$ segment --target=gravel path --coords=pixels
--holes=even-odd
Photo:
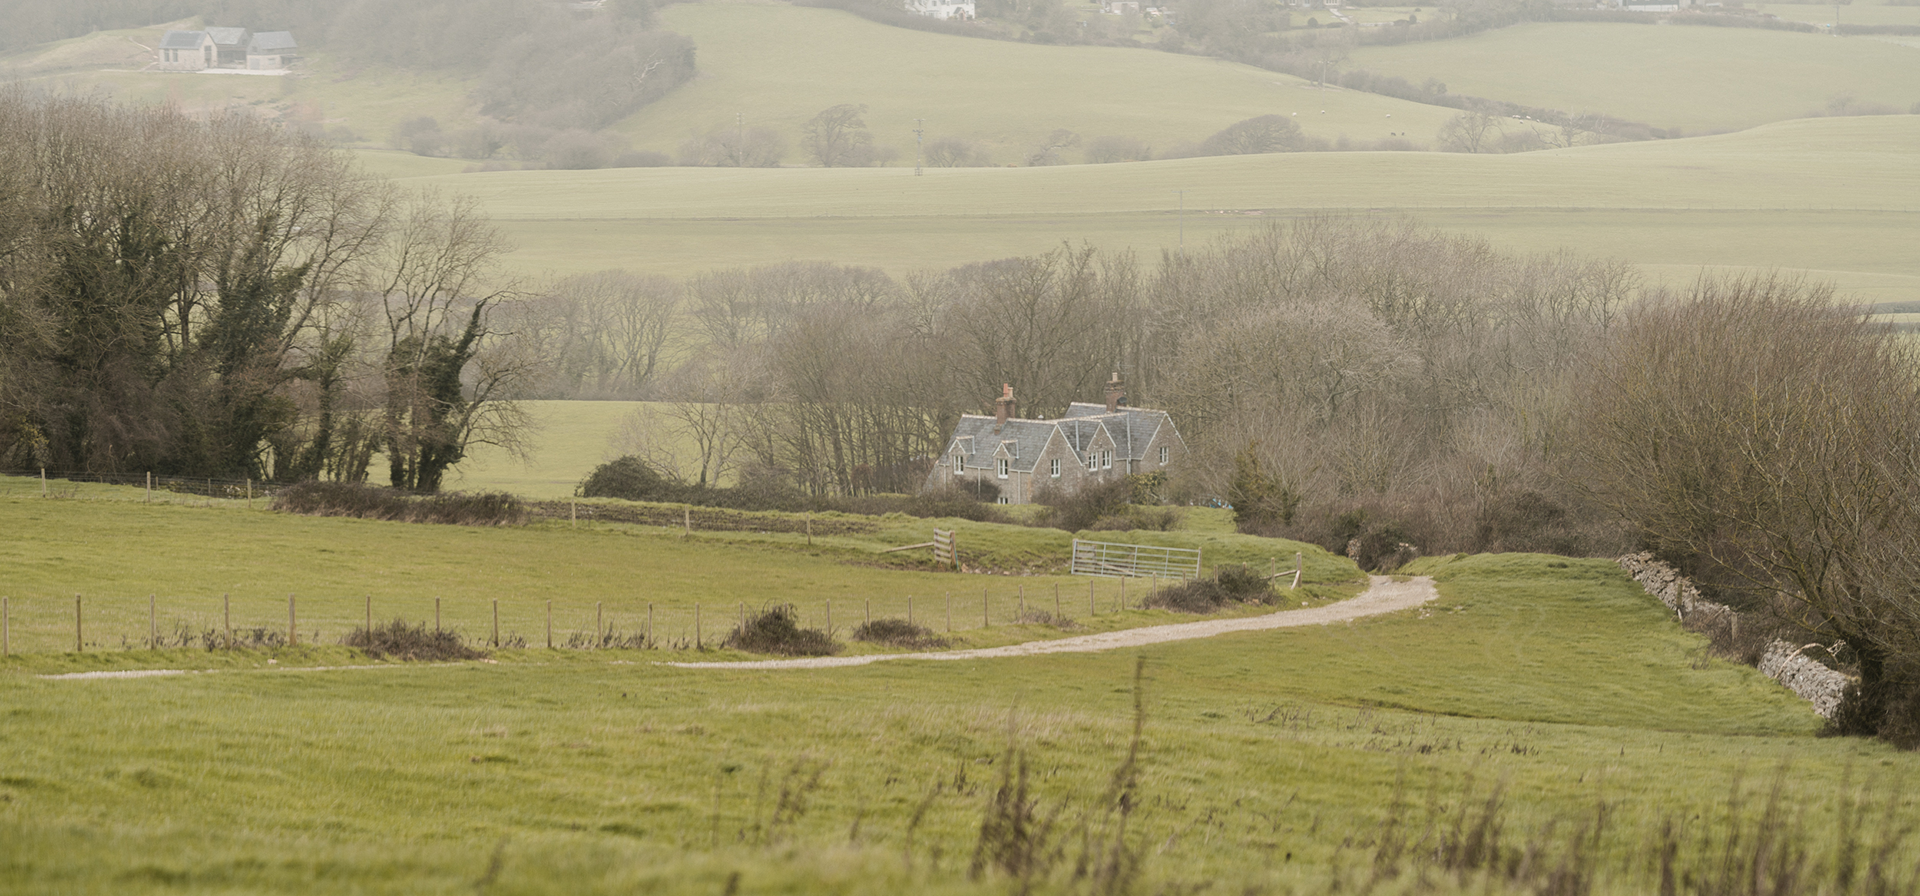
[[[1203,638],[1230,632],[1257,631],[1346,621],[1418,607],[1438,596],[1431,577],[1415,577],[1403,583],[1384,576],[1370,576],[1370,589],[1355,598],[1316,608],[1283,611],[1257,617],[1211,620],[1122,630],[1054,640],[1036,641],[1002,647],[949,651],[758,661],[660,664],[682,668],[757,670],[839,668],[895,660],[964,660],[1049,654],[1090,652]]]

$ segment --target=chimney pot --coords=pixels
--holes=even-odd
[[[1116,413],[1124,398],[1124,388],[1118,372],[1113,372],[1105,390],[1106,408],[1107,413]]]

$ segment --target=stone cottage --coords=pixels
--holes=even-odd
[[[214,38],[205,31],[170,31],[165,33],[159,45],[157,68],[167,71],[202,71],[215,66],[218,61],[218,51]]]
[[[1171,470],[1186,457],[1187,447],[1166,411],[1124,406],[1124,387],[1116,373],[1106,387],[1106,404],[1072,402],[1065,416],[1051,420],[1019,418],[1011,386],[1004,386],[993,416],[964,415],[957,425],[946,451],[936,462],[922,489],[930,491],[986,483],[998,488],[1000,504],[1030,503],[1043,488],[1071,491],[1132,474]]]

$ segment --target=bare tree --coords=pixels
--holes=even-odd
[[[1474,110],[1455,115],[1444,123],[1435,136],[1442,149],[1453,152],[1476,153],[1494,152],[1502,132],[1498,117],[1480,110]]]
[[[816,163],[825,167],[862,167],[873,164],[875,158],[871,135],[863,118],[867,108],[864,104],[838,104],[820,112],[803,126],[807,152]]]

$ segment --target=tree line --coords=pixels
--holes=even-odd
[[[492,401],[530,366],[488,324],[494,306],[512,293],[493,267],[507,244],[469,202],[398,190],[358,172],[348,157],[309,138],[237,113],[192,121],[168,109],[118,106],[97,98],[48,95],[15,86],[0,96],[0,466],[96,472],[139,472],[230,478],[365,480],[376,456],[384,457],[393,486],[432,490],[470,444],[512,436],[512,405]]]

